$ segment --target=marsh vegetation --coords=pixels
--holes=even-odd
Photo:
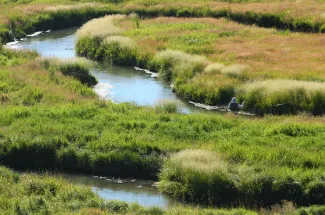
[[[36,52],[0,49],[0,163],[13,168],[24,170],[53,170],[110,176],[158,179],[160,190],[178,199],[207,206],[220,206],[228,209],[213,209],[188,206],[164,210],[157,208],[145,208],[116,201],[104,202],[88,188],[72,185],[60,179],[32,174],[18,174],[4,167],[0,167],[0,213],[15,214],[42,213],[110,214],[273,214],[324,214],[325,185],[324,118],[325,97],[324,76],[324,44],[322,12],[325,4],[321,1],[308,1],[303,5],[298,2],[278,1],[274,2],[258,1],[223,2],[215,1],[186,1],[159,1],[134,0],[128,1],[103,1],[85,4],[61,0],[62,7],[46,0],[32,1],[1,1],[1,26],[0,35],[3,42],[22,37],[35,30],[55,29],[82,24],[90,19],[116,13],[127,14],[102,17],[85,24],[78,32],[77,53],[93,60],[126,65],[139,66],[159,73],[162,80],[174,85],[177,95],[185,99],[214,105],[225,104],[233,96],[246,101],[248,110],[264,116],[251,118],[230,114],[181,114],[176,106],[168,103],[150,107],[143,107],[130,103],[117,104],[100,99],[91,88],[96,82],[84,61],[63,61],[51,59],[39,59]],[[268,28],[245,25],[254,24]],[[290,8],[291,12],[279,13]],[[268,114],[284,114],[276,117]]]
[[[160,74],[161,78],[173,85],[178,96],[187,100],[213,105],[221,105],[226,103],[234,96],[246,101],[246,110],[262,115],[266,113],[279,114],[296,114],[302,112],[309,112],[315,115],[323,115],[324,104],[320,98],[324,97],[323,58],[323,38],[320,34],[310,35],[298,33],[279,34],[278,31],[240,25],[224,19],[159,18],[146,20],[141,20],[141,27],[134,26],[134,15],[127,16],[115,15],[93,20],[82,27],[78,32],[77,53],[90,59],[126,65],[135,65],[147,68]],[[104,23],[116,26],[104,30],[100,26]],[[270,41],[282,41],[282,45],[274,46]]]

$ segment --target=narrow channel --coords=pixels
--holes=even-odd
[[[85,176],[79,175],[63,174],[62,177],[66,180],[73,183],[84,185],[92,187],[92,190],[104,199],[109,200],[118,200],[123,201],[129,203],[137,203],[142,206],[147,207],[152,207],[154,206],[163,208],[167,208],[181,204],[181,203],[176,200],[169,197],[160,193],[154,185],[154,181],[133,179],[124,179],[112,178],[96,176]]]
[[[95,64],[91,71],[100,83],[95,88],[95,90],[100,96],[111,100],[116,103],[129,102],[133,102],[142,106],[154,106],[160,103],[169,102],[176,104],[179,109],[184,113],[203,112],[204,110],[196,107],[179,99],[173,92],[172,89],[163,82],[142,71],[138,71],[131,67],[127,67],[111,65]],[[78,28],[71,28],[69,29],[60,30],[47,33],[45,32],[34,37],[29,37],[24,40],[21,40],[17,45],[19,48],[37,51],[42,57],[57,57],[62,59],[72,58],[76,57],[75,48],[76,36],[74,35],[77,29]]]

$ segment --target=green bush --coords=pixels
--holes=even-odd
[[[126,213],[128,211],[129,207],[127,203],[115,200],[116,201],[111,201],[107,202],[103,205],[103,209],[107,210],[108,212],[115,213]]]
[[[88,68],[84,65],[82,65],[78,63],[65,63],[59,66],[59,70],[65,75],[74,77],[75,78],[81,82],[82,84],[86,84],[89,86],[93,86],[97,84],[98,82],[95,77],[91,75]]]

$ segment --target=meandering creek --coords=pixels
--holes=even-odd
[[[200,112],[205,110],[196,107],[180,100],[172,91],[172,89],[161,81],[142,71],[138,71],[131,67],[115,66],[100,64],[96,64],[91,72],[97,79],[100,83],[94,89],[101,97],[109,99],[116,103],[127,102],[134,102],[137,104],[145,106],[153,106],[162,102],[171,102],[176,104],[181,111],[185,113]],[[60,30],[47,33],[45,32],[36,36],[25,39],[16,44],[17,48],[36,50],[42,56],[47,57],[72,58],[76,56],[75,49],[76,36],[74,34],[78,28],[69,28],[71,29]]]
[[[109,66],[101,64],[97,64],[92,70],[93,75],[98,79],[99,83],[94,89],[101,97],[109,99],[117,103],[126,102],[134,102],[140,105],[144,105],[153,106],[159,102],[168,101],[172,101],[185,113],[197,112],[202,110],[186,103],[177,98],[170,87],[165,85],[163,82],[154,78],[142,71],[137,71],[133,68],[129,67],[113,66]],[[180,203],[159,192],[156,187],[152,186],[154,182],[142,180],[129,180],[125,179],[119,180],[101,177],[73,175],[63,175],[62,177],[71,182],[84,185],[91,186],[93,191],[103,198],[109,200],[119,200],[131,203],[137,203],[145,207],[156,206],[166,208]],[[75,34],[76,28],[71,28],[42,34],[34,35],[18,42],[14,42],[12,48],[35,50],[42,56],[47,57],[72,58],[76,56],[75,51],[75,45],[76,39]]]
[[[84,185],[91,186],[93,191],[103,198],[107,200],[120,200],[129,203],[137,203],[145,207],[157,206],[162,208],[166,208],[180,204],[179,202],[167,196],[160,193],[154,185],[153,181],[133,179],[119,179],[109,178],[97,176],[86,176],[65,174],[61,176],[68,181],[75,183]]]

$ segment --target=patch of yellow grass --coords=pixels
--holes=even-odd
[[[216,63],[212,63],[205,67],[204,72],[207,73],[215,73],[220,74],[221,72],[225,67],[225,65],[224,64]]]
[[[245,65],[235,64],[236,65],[226,66],[225,65],[218,63],[212,63],[207,66],[206,67],[204,70],[205,73],[210,73],[225,74],[236,75],[240,75],[249,68]]]
[[[55,12],[67,10],[76,10],[86,8],[94,8],[99,6],[100,4],[92,2],[90,3],[84,3],[72,5],[63,5],[49,6],[45,8],[46,11],[50,11]]]
[[[138,34],[128,34],[129,30],[135,29],[132,24],[131,20],[121,21],[120,26],[126,30],[123,34],[131,37],[140,46],[151,53],[158,52],[163,49],[177,49],[175,38],[188,35],[195,35],[199,31],[179,28],[165,28],[164,25],[177,24],[181,26],[190,24],[206,24],[218,26],[218,28],[200,31],[206,38],[211,37],[217,38],[211,45],[211,52],[204,54],[209,61],[227,64],[231,64],[246,65],[248,70],[247,75],[250,80],[267,78],[278,79],[314,80],[325,81],[325,51],[325,37],[321,34],[292,33],[288,32],[280,32],[275,30],[243,25],[224,19],[200,18],[182,18],[160,17],[155,19],[141,20],[141,28],[136,30]],[[224,32],[235,32],[234,36],[226,37],[218,37],[217,35]],[[146,32],[152,31],[152,26],[161,25],[162,29],[147,35]],[[206,71],[222,71],[220,65],[216,65],[217,69],[212,66],[206,68]],[[235,67],[225,69],[225,73],[230,72],[236,74]],[[184,45],[180,43],[178,48],[186,52],[188,46]],[[243,71],[243,69],[238,70]]]
[[[245,84],[240,87],[242,90],[247,91],[252,91],[256,90],[261,89],[268,93],[278,92],[282,92],[290,90],[303,89],[307,91],[308,92],[325,91],[325,83],[316,82],[308,81],[286,80],[266,80],[264,81],[257,81]]]
[[[92,61],[88,60],[85,58],[79,57],[75,57],[71,58],[61,59],[54,57],[40,57],[36,60],[47,67],[52,66],[56,66],[60,64],[60,65],[64,64],[77,63],[88,67],[93,65],[95,63]]]
[[[186,168],[204,172],[208,172],[208,173],[227,169],[227,164],[215,153],[210,151],[200,150],[196,149],[198,150],[184,150],[176,154],[171,157],[171,162],[176,163],[174,164],[180,165],[184,168]]]
[[[103,39],[110,36],[119,35],[124,31],[123,29],[115,25],[115,23],[122,20],[127,18],[127,16],[125,15],[109,15],[102,18],[94,19],[88,22],[81,27],[76,33],[78,37],[84,37],[82,36],[93,37],[98,37]]]
[[[120,46],[121,47],[126,48],[130,48],[134,47],[134,43],[133,40],[127,37],[121,36],[110,36],[106,38],[105,38],[103,42],[104,42],[104,44],[118,43]]]
[[[175,65],[183,64],[184,66],[200,64],[208,64],[209,62],[204,56],[194,55],[188,54],[181,51],[177,51],[168,49],[157,53],[155,57],[156,59],[169,60],[175,63]]]

